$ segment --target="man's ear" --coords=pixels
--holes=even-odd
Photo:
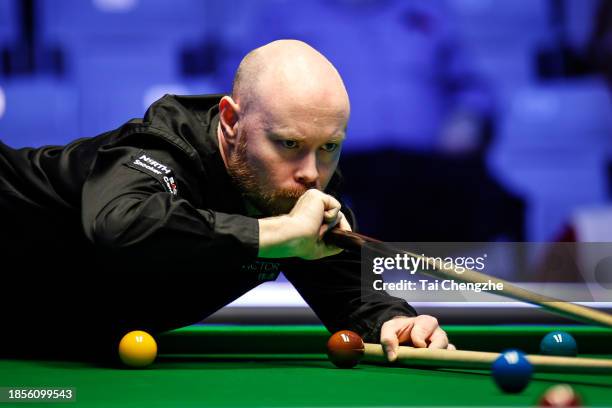
[[[235,144],[237,134],[236,127],[239,117],[240,109],[238,104],[229,96],[225,96],[219,101],[220,123],[223,137],[228,144],[233,145]]]

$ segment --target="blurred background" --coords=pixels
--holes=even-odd
[[[361,231],[387,241],[611,241],[612,233],[612,1],[602,0],[223,0],[0,0],[0,140],[14,147],[56,144],[101,133],[143,114],[150,104],[165,93],[184,94],[228,93],[237,64],[248,51],[275,39],[294,38],[306,41],[327,56],[343,76],[353,105],[348,135],[340,165],[346,178],[344,199],[355,209]]]

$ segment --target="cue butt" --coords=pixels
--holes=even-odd
[[[436,368],[490,369],[493,362],[501,355],[500,353],[459,350],[431,349],[399,346],[398,359],[396,363],[410,366]],[[527,359],[533,366],[535,371],[542,372],[607,374],[612,373],[612,359],[604,359],[535,355],[526,355]],[[377,344],[366,343],[363,362],[384,363],[388,361],[381,345]]]

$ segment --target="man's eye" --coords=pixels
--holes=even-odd
[[[283,146],[284,147],[290,149],[294,149],[298,147],[298,143],[296,141],[292,140],[282,140],[281,143]]]
[[[326,151],[327,152],[331,152],[335,151],[338,147],[338,144],[336,143],[327,143],[322,146],[322,149]]]

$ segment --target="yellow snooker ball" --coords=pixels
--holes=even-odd
[[[154,338],[146,332],[142,331],[131,331],[124,336],[120,341],[118,351],[121,361],[126,365],[131,367],[140,368],[150,365],[155,359],[157,355],[157,344]]]

